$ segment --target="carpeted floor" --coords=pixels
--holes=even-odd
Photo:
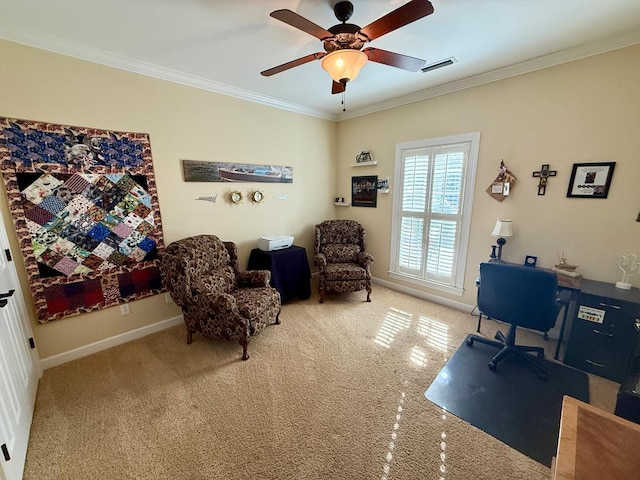
[[[548,479],[549,469],[431,403],[423,394],[468,333],[475,331],[476,317],[375,285],[371,303],[364,302],[364,292],[330,298],[320,306],[316,293],[308,300],[284,304],[279,326],[271,326],[250,342],[248,362],[240,361],[241,348],[236,344],[195,336],[193,345],[186,345],[184,325],[45,371],[40,383],[25,470],[24,479],[226,479],[385,479]],[[590,375],[591,403],[612,411],[618,384]],[[549,356],[556,345],[526,331],[518,340],[546,345]],[[494,321],[483,321],[483,332],[492,338],[497,326]]]

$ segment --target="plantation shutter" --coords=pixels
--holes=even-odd
[[[463,221],[464,185],[471,145],[471,141],[451,144],[402,149],[399,159],[401,163],[400,206],[399,217],[395,224],[396,245],[395,258],[392,258],[392,271],[425,280],[453,286],[457,284],[460,241]]]
[[[425,250],[423,245],[425,234],[425,214],[427,210],[427,195],[429,158],[425,148],[417,150],[405,152],[404,161],[404,173],[402,195],[402,222],[400,240],[399,265],[402,270],[415,275],[421,275]]]

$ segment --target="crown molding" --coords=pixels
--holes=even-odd
[[[153,64],[91,48],[32,31],[0,23],[0,38],[9,41],[142,75],[203,90],[305,115],[338,122],[421,101],[497,81],[551,67],[640,43],[640,32],[631,34],[606,41],[579,45],[494,70],[425,89],[417,92],[339,114],[334,114],[326,111],[288,102],[196,76],[187,74]]]
[[[158,79],[252,102],[309,116],[335,121],[338,117],[331,113],[297,104],[287,102],[274,98],[201,77],[190,75],[157,65],[91,48],[32,31],[18,28],[0,22],[0,38],[9,41],[94,63]]]
[[[505,67],[422,90],[418,92],[398,97],[344,113],[339,115],[338,121],[346,120],[433,98],[497,81],[525,74],[596,55],[635,45],[640,43],[640,31],[631,34],[606,41],[580,45],[541,56]]]

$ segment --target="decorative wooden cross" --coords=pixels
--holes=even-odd
[[[558,171],[549,169],[549,164],[543,164],[540,171],[534,171],[532,176],[540,178],[538,186],[538,195],[545,195],[547,181],[549,177],[556,176]]]

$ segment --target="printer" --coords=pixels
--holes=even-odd
[[[263,251],[270,251],[283,249],[288,248],[293,244],[294,237],[289,235],[279,234],[269,235],[263,236],[258,239],[258,248]]]

